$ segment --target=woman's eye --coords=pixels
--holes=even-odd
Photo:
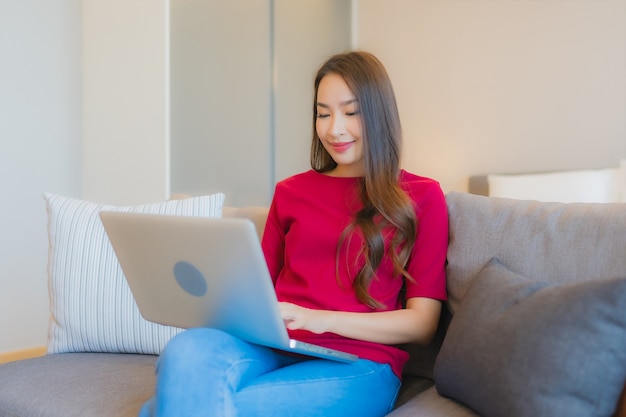
[[[322,114],[318,113],[317,116],[317,118],[322,119],[320,118],[325,118],[329,117],[329,114]]]
[[[359,114],[359,112],[360,111],[356,110],[352,112],[347,112],[346,115],[349,116],[355,116]]]

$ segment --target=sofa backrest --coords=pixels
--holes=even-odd
[[[226,217],[247,218],[253,221],[260,240],[262,237],[269,209],[267,207],[257,206],[240,207],[224,206],[222,209],[222,216]]]
[[[626,203],[554,203],[487,197],[451,191],[446,197],[449,212],[450,230],[447,273],[449,297],[448,306],[453,315],[472,279],[491,258],[497,258],[512,271],[531,279],[556,282],[568,282],[626,277]]]

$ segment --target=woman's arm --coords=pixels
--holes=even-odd
[[[436,331],[441,312],[441,302],[435,299],[419,297],[408,298],[405,309],[391,311],[364,313],[359,313],[310,309],[284,302],[280,303],[281,313],[288,329],[293,330],[301,329],[316,333],[330,332],[349,338],[390,345],[405,343],[417,343],[425,345],[431,341]]]
[[[262,248],[272,281],[275,283],[284,264],[284,232],[277,213],[276,202],[276,197],[274,197],[270,206],[267,219],[261,241]]]

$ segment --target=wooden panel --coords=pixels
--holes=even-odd
[[[0,353],[0,363],[6,363],[26,359],[42,356],[46,354],[46,347],[36,347],[12,352],[4,353]]]

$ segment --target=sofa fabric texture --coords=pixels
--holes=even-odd
[[[586,203],[564,204],[496,198],[453,192],[446,195],[450,222],[447,274],[449,298],[437,341],[428,347],[407,346],[412,358],[405,368],[406,378],[397,408],[388,415],[395,417],[474,417],[482,414],[515,417],[550,415],[574,415],[595,400],[598,406],[591,415],[611,417],[616,400],[625,383],[623,355],[614,348],[615,343],[624,345],[624,321],[609,320],[611,308],[624,305],[621,282],[626,276],[626,205],[618,203],[602,204]],[[0,366],[0,417],[91,416],[131,416],[153,392],[155,356],[93,353],[54,354]],[[568,341],[574,325],[563,318],[563,314],[581,315],[581,311],[590,316],[589,322],[580,324],[582,330],[607,341],[606,334],[611,333],[609,350],[586,344],[575,348]],[[540,361],[536,358],[542,351],[556,368],[548,394],[554,401],[541,397],[537,383]],[[267,212],[263,207],[252,210],[223,208],[224,215],[251,217],[262,223]],[[588,383],[595,382],[602,398],[591,399],[581,394]],[[596,364],[600,369],[612,368],[601,380],[595,379],[597,370],[571,359],[583,356],[586,365]],[[527,407],[513,404],[520,388],[528,390]],[[525,351],[538,362],[520,372]],[[553,414],[537,414],[534,401],[552,408]],[[572,414],[563,402],[579,404]],[[589,303],[578,302],[585,295]],[[546,322],[537,326],[538,317]],[[611,292],[605,289],[616,284]]]
[[[137,417],[141,405],[154,394],[154,366],[158,356],[137,354],[89,353],[66,353],[64,354],[51,354],[37,358],[4,364],[0,366],[0,417]]]
[[[530,280],[506,269],[498,260],[493,259],[472,282],[451,323],[435,365],[435,382],[439,392],[468,405],[485,417],[494,417],[506,415],[544,417],[556,416],[585,417],[596,415],[610,415],[615,409],[626,374],[626,278],[607,280],[594,280],[569,283],[553,283]]]
[[[626,277],[626,206],[622,203],[554,203],[479,196],[452,191],[446,197],[448,205],[450,224],[447,273],[450,312],[454,314],[464,296],[471,281],[492,258],[497,258],[512,271],[531,279],[554,282],[571,282]]]

